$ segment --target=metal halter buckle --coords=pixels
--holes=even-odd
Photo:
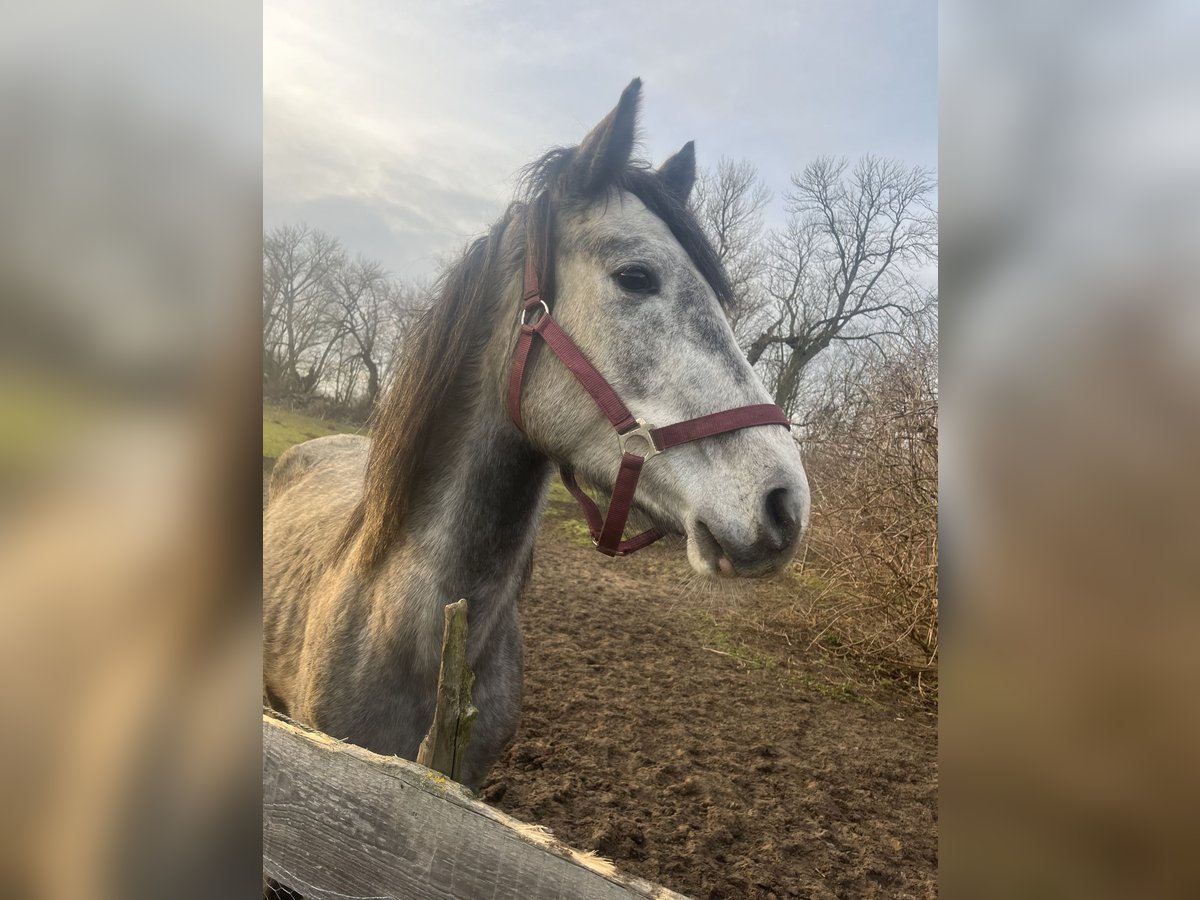
[[[617,434],[619,444],[622,454],[627,453],[642,457],[645,462],[662,452],[655,444],[651,433],[655,427],[641,418],[635,419],[639,427]],[[635,442],[632,450],[628,445],[631,438],[645,443],[646,452],[642,452],[639,448],[639,444]]]
[[[526,317],[530,312],[538,310],[536,305],[529,307],[523,307],[519,316],[519,324],[523,326],[527,325]],[[542,317],[550,315],[550,311],[544,300],[539,299],[538,302],[541,308]]]

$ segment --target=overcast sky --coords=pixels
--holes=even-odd
[[[752,160],[776,195],[768,218],[779,222],[789,175],[817,155],[874,153],[933,168],[937,165],[937,13],[935,0],[775,0],[731,2],[668,0],[608,0],[604,2],[459,0],[333,2],[329,0],[266,0],[264,11],[264,226],[303,221],[336,235],[348,249],[380,260],[397,276],[432,276],[441,261],[491,224],[509,201],[518,169],[550,146],[575,144],[613,105],[632,76],[643,78],[642,153],[656,163],[693,138],[701,167],[724,155]]]

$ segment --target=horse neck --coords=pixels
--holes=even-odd
[[[512,423],[503,401],[514,335],[509,333],[516,318],[505,313],[518,308],[519,284],[515,279],[503,293],[489,338],[474,371],[462,371],[456,400],[438,412],[429,454],[423,465],[412,519],[406,535],[384,564],[403,584],[418,566],[423,583],[437,585],[429,599],[436,605],[466,596],[475,611],[481,602],[491,605],[514,603],[528,573],[535,538],[543,509],[550,468],[549,460],[532,448]]]

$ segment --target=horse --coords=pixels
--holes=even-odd
[[[516,196],[501,217],[440,277],[431,306],[413,327],[403,347],[403,362],[372,417],[371,438],[339,434],[302,443],[281,454],[270,478],[264,522],[264,694],[271,706],[293,719],[379,753],[413,759],[434,715],[445,604],[467,598],[469,611],[468,661],[475,675],[473,698],[478,713],[461,781],[476,790],[517,729],[522,689],[522,644],[517,602],[531,574],[534,545],[555,464],[584,503],[599,550],[621,557],[661,534],[684,536],[691,568],[710,578],[770,576],[791,562],[808,521],[809,490],[797,443],[741,351],[726,316],[734,298],[721,262],[687,204],[697,175],[692,141],[656,168],[633,157],[641,81],[635,78],[609,114],[575,147],[553,149],[525,169]],[[575,483],[575,474],[609,501],[609,521],[596,524],[596,506]],[[627,513],[653,526],[631,541],[620,540]],[[674,430],[648,424],[683,420]]]

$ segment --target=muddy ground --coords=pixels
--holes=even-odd
[[[582,543],[571,505],[554,501],[536,551],[532,584],[521,605],[525,646],[525,696],[519,734],[483,787],[483,798],[519,818],[547,826],[568,843],[612,858],[618,867],[697,898],[924,898],[937,896],[937,726],[935,709],[906,692],[873,684],[865,674],[830,667],[826,659],[805,659],[803,632],[766,633],[750,626],[759,610],[785,602],[802,584],[790,577],[716,595],[692,579],[681,546],[661,543],[627,559],[609,560]]]
[[[572,504],[555,499],[539,538],[531,586],[521,605],[525,647],[525,693],[519,733],[483,786],[482,798],[520,819],[549,827],[561,840],[612,859],[619,868],[697,898],[931,898],[937,895],[937,708],[912,693],[808,648],[814,625],[799,621],[781,629],[778,610],[794,603],[805,583],[794,575],[717,592],[692,577],[681,545],[662,542],[627,559],[611,560],[590,549]]]

